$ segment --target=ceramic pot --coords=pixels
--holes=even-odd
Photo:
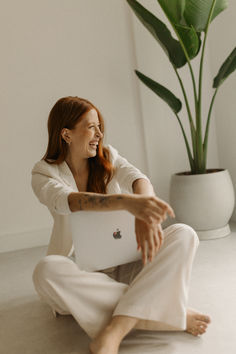
[[[172,175],[170,187],[170,204],[175,212],[177,222],[184,223],[194,228],[201,240],[220,238],[230,234],[230,228],[228,224],[229,220],[233,213],[235,200],[234,197],[234,190],[231,178],[228,171],[223,169],[209,169],[206,174],[191,175],[186,173],[179,173]]]

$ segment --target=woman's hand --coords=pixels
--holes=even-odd
[[[157,224],[160,224],[167,219],[167,214],[172,217],[175,217],[174,211],[169,204],[160,199],[155,196],[152,196],[132,194],[132,195],[127,196],[126,205],[126,210],[133,214],[136,218],[141,220],[153,228],[157,227]]]
[[[135,218],[135,229],[137,244],[137,249],[142,251],[142,261],[144,265],[147,263],[147,260],[152,261],[155,256],[162,245],[163,241],[163,233],[162,229],[161,224],[156,224],[155,226],[151,226],[139,219]]]

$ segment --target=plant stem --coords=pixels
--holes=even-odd
[[[199,82],[198,99],[198,103],[200,110],[199,112],[201,112],[201,104],[202,88],[203,64],[205,49],[207,36],[210,23],[211,18],[213,13],[216,2],[216,0],[213,0],[212,4],[208,18],[205,33],[204,40],[202,50],[200,63],[199,78]]]
[[[183,82],[175,66],[173,64],[173,67],[178,78],[183,94],[185,101],[186,107],[188,114],[189,121],[190,123],[194,128],[195,129],[193,122],[192,116],[190,108],[187,97],[186,92],[184,87]]]
[[[174,30],[185,55],[187,61],[191,76],[193,87],[194,97],[195,109],[196,118],[198,114],[198,101],[196,85],[195,79],[194,75],[189,56],[186,49],[184,44],[178,32],[168,16],[166,15],[170,23]],[[191,161],[190,155],[191,155],[190,149],[189,148],[188,154],[191,167],[191,170],[194,174],[195,170],[195,161],[199,162],[199,157],[198,159],[199,154],[198,149],[198,145],[196,139],[197,134],[196,133],[194,125],[190,123],[190,127],[192,139],[193,152],[194,156],[194,160]],[[165,14],[166,14],[163,8],[160,3],[159,3],[163,10]],[[187,143],[186,145],[188,150],[189,146],[187,147]],[[177,116],[178,120],[180,119]],[[196,119],[196,123],[197,121],[197,117]],[[202,154],[199,155],[202,156]],[[182,84],[181,87],[182,89]]]
[[[191,152],[187,138],[181,121],[177,113],[175,113],[176,116],[180,125],[183,135],[187,151],[188,157],[190,164],[191,170],[194,174],[195,169],[194,162]]]
[[[212,109],[217,92],[219,87],[215,90],[215,91],[213,96],[211,102],[209,109],[207,120],[206,128],[205,133],[203,146],[204,156],[204,164],[206,165],[207,148],[208,146],[208,138],[210,122],[211,115]]]
[[[196,124],[197,137],[198,155],[198,164],[201,170],[205,170],[206,168],[206,160],[204,154],[204,149],[202,145],[202,121],[201,117],[202,113],[202,106],[201,108],[202,100],[202,87],[203,67],[204,55],[205,53],[206,41],[209,27],[212,16],[216,2],[216,0],[213,0],[212,3],[207,22],[206,26],[205,33],[202,50],[200,62],[199,77],[198,99],[197,105]]]
[[[173,67],[179,81],[183,94],[185,102],[188,115],[189,122],[190,124],[190,128],[192,140],[192,147],[194,159],[196,158],[196,142],[195,144],[196,136],[196,132],[191,112],[184,85],[183,86],[183,82],[175,66],[173,64]]]
[[[183,50],[186,57],[190,72],[192,80],[194,95],[195,108],[195,112],[197,112],[197,95],[196,84],[194,75],[193,71],[188,54],[184,45],[182,41],[182,40],[178,34],[178,33],[175,29],[175,32],[178,37],[178,38]]]

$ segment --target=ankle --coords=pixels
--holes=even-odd
[[[108,338],[117,343],[120,343],[124,337],[125,335],[124,331],[121,326],[114,324],[110,324],[103,330],[102,335],[102,336],[108,339]]]
[[[136,318],[125,316],[114,316],[112,319],[112,320],[108,326],[106,328],[107,333],[108,333],[115,336],[116,337],[120,338],[122,340],[130,331],[135,326],[138,321],[138,319]]]

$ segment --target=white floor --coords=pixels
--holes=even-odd
[[[236,354],[236,224],[231,224],[232,235],[221,239],[201,242],[194,263],[189,298],[189,305],[211,316],[212,322],[206,334],[197,338],[182,332],[163,332],[133,331],[122,342],[119,353],[126,354]],[[34,266],[45,253],[46,247],[40,247],[0,254],[0,354],[88,354],[89,339],[71,316],[61,316],[55,319],[48,306],[39,301],[32,284],[31,277]]]

